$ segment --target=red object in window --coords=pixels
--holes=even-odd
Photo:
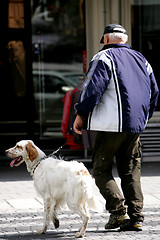
[[[71,111],[72,101],[72,97],[74,93],[74,92],[78,91],[77,87],[76,89],[69,91],[66,93],[63,99],[64,104],[62,120],[61,130],[64,138],[66,138],[66,145],[69,145],[71,150],[76,149],[82,149],[84,148],[83,144],[79,144],[74,142],[73,135],[71,131],[70,133],[70,127],[71,123],[69,123],[70,113],[72,116]],[[72,139],[71,141],[69,140]]]
[[[63,113],[62,120],[61,130],[63,134],[63,137],[66,138],[68,133],[68,124],[70,112],[70,110],[72,98],[73,93],[78,90],[77,87],[76,89],[69,91],[66,93],[62,100],[64,103]]]
[[[87,51],[85,50],[83,50],[83,73],[86,73],[87,69]]]

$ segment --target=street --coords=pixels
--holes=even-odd
[[[23,164],[17,168],[3,167],[0,168],[0,210],[1,208],[0,217],[0,239],[13,240],[17,240],[24,239],[22,240],[45,239],[47,240],[52,239],[75,239],[74,236],[80,225],[80,220],[78,216],[69,211],[60,212],[59,214],[60,226],[58,230],[54,228],[52,223],[50,223],[48,230],[46,234],[36,235],[35,232],[41,229],[43,216],[43,208],[42,199],[37,194],[34,188],[32,179],[27,171],[25,164]],[[90,240],[92,239],[96,240],[103,239],[107,240],[126,239],[156,240],[160,240],[160,162],[153,162],[149,163],[142,163],[142,188],[144,195],[144,208],[143,212],[145,215],[145,220],[143,224],[143,232],[119,232],[118,230],[106,231],[103,227],[108,220],[109,216],[109,212],[97,213],[90,211],[91,219],[90,219],[84,239]],[[114,175],[118,185],[120,182],[116,172],[115,165],[114,168]]]

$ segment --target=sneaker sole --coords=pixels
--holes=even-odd
[[[127,224],[131,221],[130,220],[128,217],[127,219],[121,218],[123,219],[119,219],[118,218],[119,222],[117,222],[117,224],[113,226],[107,227],[105,224],[105,228],[106,230],[109,229],[107,230],[111,229],[115,229],[120,227],[121,229],[121,226],[129,225]]]
[[[120,227],[120,231],[138,231],[136,232],[141,231],[142,231],[142,225],[138,224],[136,225],[127,225],[129,226],[125,225],[127,226],[122,226]]]

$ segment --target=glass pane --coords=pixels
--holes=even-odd
[[[50,131],[54,132],[58,128],[60,132],[63,110],[63,102],[62,100],[66,92],[75,88],[79,85],[81,76],[83,75],[83,63],[82,65],[83,58],[82,54],[85,49],[85,43],[84,4],[85,4],[84,0],[42,0],[36,1],[32,0],[32,34],[33,56],[33,74],[34,94],[37,111],[37,120],[40,125],[41,131],[41,137],[50,135]]]
[[[133,1],[132,12],[132,45],[134,49],[136,49],[142,53],[150,63],[152,66],[158,84],[160,89],[160,59],[156,57],[160,54],[160,49],[159,45],[160,39],[160,2],[159,0],[135,0]],[[156,110],[160,110],[160,102],[159,100],[158,105]]]

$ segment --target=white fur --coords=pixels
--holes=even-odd
[[[88,208],[97,211],[103,211],[104,207],[104,200],[95,184],[94,179],[92,178],[84,164],[74,161],[65,161],[58,159],[55,157],[46,157],[44,160],[45,154],[30,140],[23,140],[18,142],[15,147],[6,150],[6,156],[13,158],[21,156],[23,159],[19,162],[14,165],[16,166],[20,165],[24,160],[28,170],[33,176],[34,181],[34,185],[36,189],[38,194],[43,198],[44,204],[44,219],[43,228],[37,233],[43,233],[46,231],[51,219],[56,229],[59,227],[59,221],[57,217],[57,211],[60,209],[64,209],[66,205],[73,211],[79,215],[82,220],[82,225],[74,237],[84,237],[89,218]],[[34,154],[30,153],[30,149],[34,150]]]

